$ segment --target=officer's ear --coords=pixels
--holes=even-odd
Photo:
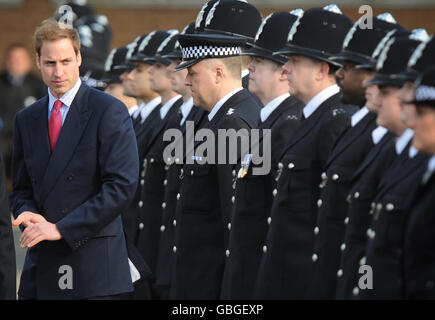
[[[319,62],[318,63],[316,69],[316,80],[322,80],[329,76],[330,72],[330,66],[327,62],[321,61]]]
[[[76,56],[77,60],[77,63],[80,68],[82,61],[82,59],[80,51],[79,50]]]
[[[35,59],[36,65],[39,70],[41,68],[40,61],[40,55],[37,53],[36,52]]]
[[[215,80],[216,84],[221,83],[225,76],[225,66],[221,63],[217,63],[214,68],[215,72]]]

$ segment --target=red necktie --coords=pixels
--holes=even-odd
[[[54,149],[59,135],[61,130],[62,124],[62,117],[60,109],[62,105],[62,103],[60,100],[56,100],[50,116],[49,123],[49,136],[51,148],[52,153]]]

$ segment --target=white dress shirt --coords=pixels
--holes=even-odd
[[[55,101],[59,100],[63,103],[60,109],[62,117],[62,125],[63,125],[72,103],[81,85],[81,79],[79,78],[74,86],[69,90],[61,97],[59,99],[55,97],[52,94],[49,88],[48,89],[49,102],[48,103],[48,119],[50,118],[52,109],[53,109]]]
[[[150,101],[142,107],[140,114],[141,118],[141,123],[142,123],[146,120],[149,115],[161,102],[161,97],[159,96]]]
[[[334,95],[340,92],[340,87],[339,89],[338,85],[334,84],[334,85],[328,87],[323,90],[313,97],[306,105],[303,109],[303,113],[306,119],[317,110],[320,105],[329,98]]]
[[[180,126],[183,125],[183,124],[187,118],[193,106],[193,99],[191,96],[191,98],[184,102],[183,103],[180,108],[181,109],[182,117],[181,121],[180,122]]]
[[[182,97],[181,95],[177,95],[167,101],[160,109],[160,116],[162,120],[163,120],[170,109],[176,101]]]
[[[351,126],[354,127],[369,113],[369,109],[365,106],[358,111],[352,115],[351,120]]]
[[[286,99],[291,95],[288,93],[287,93],[280,96],[279,96],[272,100],[263,107],[260,112],[260,117],[262,122],[265,122],[273,111]]]
[[[243,87],[240,87],[230,92],[218,101],[215,105],[210,112],[208,116],[209,121],[211,121],[216,114],[225,102],[235,94],[240,91],[243,90]]]

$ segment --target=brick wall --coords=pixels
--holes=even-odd
[[[125,9],[102,7],[96,7],[96,12],[107,16],[113,31],[113,38],[112,47],[116,47],[124,45],[132,41],[137,35],[146,33],[156,29],[165,29],[174,28],[181,29],[187,24],[194,20],[199,9]],[[2,63],[5,48],[10,44],[18,41],[23,43],[32,49],[32,36],[35,26],[44,19],[49,17],[54,13],[55,8],[49,0],[26,0],[24,6],[17,8],[0,8],[0,28],[1,32],[0,49],[0,62]],[[405,27],[409,29],[423,27],[427,29],[429,33],[435,33],[435,9],[399,9],[391,10],[383,8],[374,8],[374,15],[387,11],[391,12],[396,19]],[[357,8],[342,8],[345,14],[355,21],[359,16]],[[286,11],[282,8],[278,9],[272,9],[262,10],[263,16],[275,11]],[[288,10],[295,9],[289,6]]]

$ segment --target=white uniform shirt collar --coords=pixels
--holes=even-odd
[[[428,168],[427,170],[431,172],[435,171],[435,155],[431,157],[428,162]]]
[[[208,116],[209,121],[211,121],[216,114],[225,102],[235,94],[240,91],[243,90],[243,87],[240,87],[230,92],[218,101],[215,105],[210,112]]]
[[[176,101],[182,97],[181,95],[177,95],[167,101],[160,109],[160,116],[162,120],[163,120],[168,112],[171,108],[175,102]]]
[[[334,95],[341,91],[338,85],[334,84],[334,85],[328,87],[323,90],[313,97],[306,105],[303,109],[303,113],[306,119],[317,110],[320,105],[329,98]]]
[[[354,127],[369,113],[369,109],[365,106],[358,111],[352,115],[351,120],[351,126]]]
[[[273,111],[286,99],[291,95],[289,93],[285,93],[287,94],[284,94],[275,98],[269,102],[261,109],[260,113],[261,121],[264,122],[265,122]]]
[[[149,115],[161,102],[161,98],[162,97],[158,96],[142,106],[140,113],[141,117],[141,123],[143,123]]]
[[[59,99],[66,107],[70,107],[77,93],[80,88],[81,84],[82,83],[80,78],[79,78],[74,86],[69,90],[61,97]],[[49,88],[48,87],[49,105],[49,111],[51,111],[55,102],[59,98],[54,97],[51,92]]]
[[[192,97],[187,100],[188,101],[183,102],[183,103],[180,108],[181,110],[182,115],[182,119],[180,123],[180,126],[184,123],[188,116],[193,106],[193,99]]]
[[[138,105],[133,105],[135,106],[130,107],[128,110],[130,116],[131,116],[135,113],[138,108]]]
[[[388,131],[385,127],[379,126],[373,130],[372,133],[372,138],[373,142],[375,145],[378,144]]]
[[[414,134],[413,130],[408,128],[403,133],[397,140],[395,146],[395,148],[397,155],[400,155],[403,151],[409,142],[412,138]]]
[[[409,158],[411,158],[411,159],[415,157],[418,153],[419,152],[414,146],[410,146],[409,151]]]
[[[242,78],[248,75],[249,74],[249,70],[247,69],[243,69],[241,72],[241,76]]]
[[[135,119],[140,115],[143,108],[146,104],[143,102],[141,102],[137,107],[136,111],[132,114],[132,117]]]

